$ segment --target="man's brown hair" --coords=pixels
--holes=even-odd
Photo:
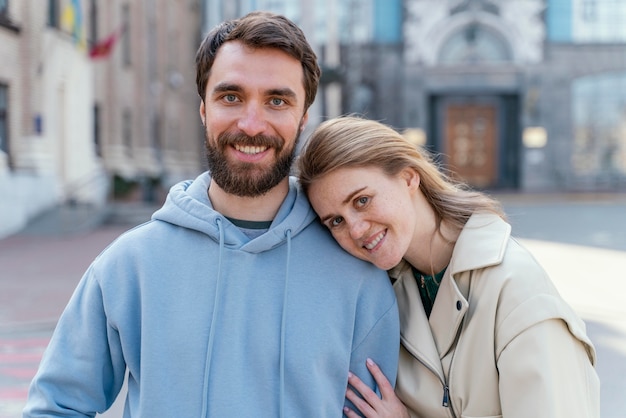
[[[256,11],[250,13],[243,17],[223,22],[210,31],[201,44],[196,55],[196,80],[198,93],[204,102],[206,87],[212,66],[219,48],[225,43],[231,41],[238,41],[251,48],[273,48],[278,49],[299,60],[302,64],[304,77],[303,82],[305,93],[304,111],[306,111],[314,101],[317,91],[321,72],[316,55],[306,38],[302,30],[294,23],[283,16],[267,12]]]

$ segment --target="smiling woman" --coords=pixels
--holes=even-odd
[[[339,168],[321,177],[310,185],[309,192],[310,199],[323,224],[329,228],[333,236],[345,250],[364,260],[369,261],[378,267],[387,270],[398,264],[404,256],[404,249],[408,247],[411,236],[407,231],[416,231],[415,217],[410,214],[413,210],[413,198],[419,185],[419,180],[413,170],[403,170],[402,176],[387,176],[380,168],[374,167]]]
[[[498,202],[451,179],[436,166],[425,151],[417,147],[393,129],[378,122],[354,117],[343,117],[323,122],[312,134],[299,159],[299,174],[302,186],[321,220],[344,250],[387,271],[396,293],[401,321],[401,339],[400,360],[395,390],[374,362],[368,362],[368,368],[382,390],[380,398],[360,381],[364,376],[350,375],[347,397],[365,417],[439,417],[484,416],[563,418],[575,416],[598,417],[600,411],[598,378],[594,367],[596,360],[595,349],[585,332],[585,325],[560,295],[545,271],[527,250],[511,237],[511,229]],[[345,413],[350,418],[358,416],[355,411],[346,408]]]

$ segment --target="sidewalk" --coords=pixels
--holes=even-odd
[[[112,241],[128,227],[116,225],[102,227],[91,231],[71,236],[33,235],[15,235],[0,241],[0,332],[48,329],[53,327],[82,275],[92,260]]]
[[[0,418],[19,418],[26,399],[29,386],[58,319],[80,279],[91,262],[109,243],[126,230],[149,219],[154,207],[132,204],[128,205],[116,205],[107,216],[107,224],[98,226],[87,218],[89,214],[82,208],[55,210],[38,219],[18,234],[0,240]],[[121,417],[121,409],[119,405],[103,416]]]

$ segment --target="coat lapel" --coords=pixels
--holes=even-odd
[[[397,279],[394,284],[394,288],[397,299],[400,319],[401,341],[406,350],[422,362],[443,380],[443,373],[440,360],[428,320],[425,313],[419,294],[417,283],[413,275],[409,264],[403,261],[394,271],[390,276]]]
[[[461,291],[456,281],[452,279],[450,274],[447,271],[439,288],[434,306],[430,316],[430,321],[434,342],[438,350],[439,357],[443,358],[453,345],[466,312],[469,306],[468,299],[468,286],[462,286],[466,288],[465,292]]]

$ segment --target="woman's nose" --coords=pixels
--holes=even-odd
[[[365,221],[358,217],[351,220],[349,226],[350,234],[353,239],[361,239],[368,229],[370,225]]]

